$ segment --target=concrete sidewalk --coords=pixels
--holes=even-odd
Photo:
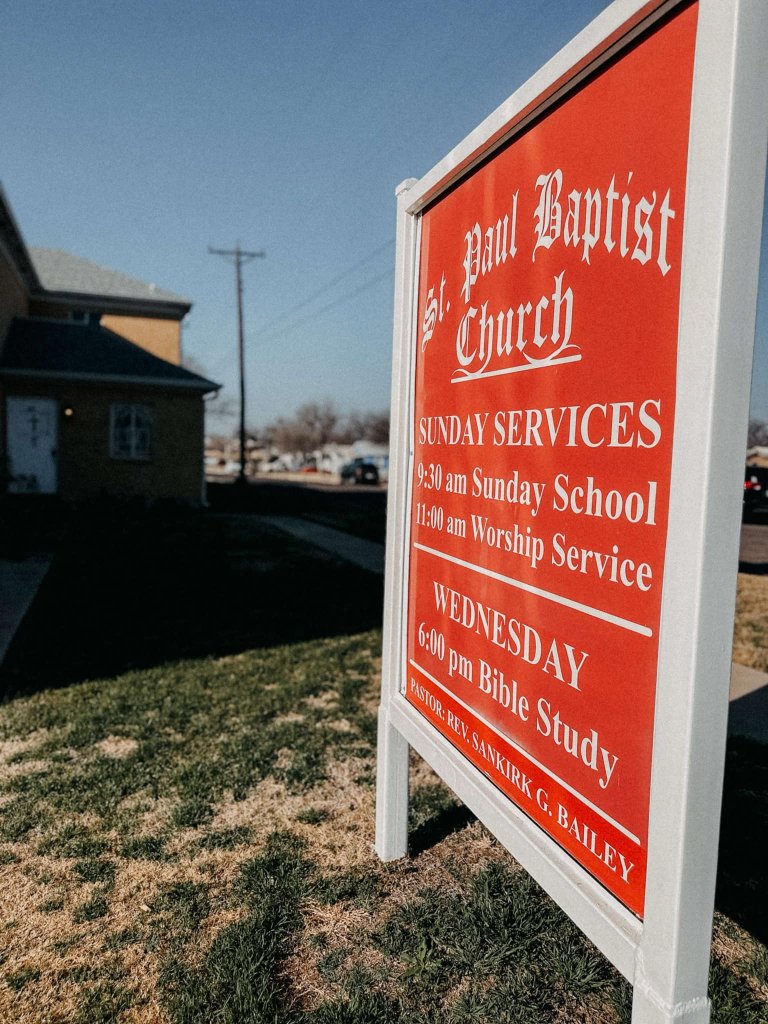
[[[298,517],[284,516],[261,516],[262,521],[283,531],[304,542],[315,546],[336,555],[340,558],[370,572],[384,574],[384,545],[357,537]]]
[[[37,554],[15,561],[0,561],[0,665],[4,659],[13,638],[29,608],[51,564],[51,556]]]

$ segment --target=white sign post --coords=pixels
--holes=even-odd
[[[409,747],[422,756],[634,986],[633,1024],[708,1024],[707,987],[726,730],[740,512],[768,132],[768,5],[762,0],[617,0],[421,180],[408,179],[398,190],[394,349],[382,692],[379,726],[376,850],[385,861],[407,854]],[[603,131],[612,102],[618,103],[613,177],[599,174],[584,140]],[[664,115],[643,124],[644,100],[662,110],[667,89],[679,123],[665,135]],[[633,327],[632,301],[651,318],[646,335]],[[492,463],[502,490],[483,492],[484,470]],[[610,667],[625,704],[611,712]],[[615,302],[615,289],[637,281],[638,294]],[[615,361],[603,379],[601,352]],[[492,520],[490,499],[507,506]],[[578,716],[576,731],[558,703]]]

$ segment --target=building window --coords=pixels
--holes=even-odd
[[[112,458],[125,460],[146,461],[151,460],[152,448],[152,423],[150,411],[147,406],[135,404],[113,404],[111,408],[110,439],[110,453]]]

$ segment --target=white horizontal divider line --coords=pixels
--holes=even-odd
[[[411,658],[408,663],[422,674],[493,733],[516,750],[545,774],[588,807],[596,814],[615,828],[638,846],[642,845],[640,839],[628,829],[575,789],[540,762],[522,747],[487,720],[475,709],[468,705],[464,701]]]
[[[651,628],[602,610],[540,588],[467,561],[414,541],[413,547],[443,560],[448,561],[490,578],[564,606],[613,624],[646,637],[650,637],[654,634]]]

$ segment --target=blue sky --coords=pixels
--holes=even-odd
[[[187,296],[195,303],[183,335],[185,351],[234,397],[236,380],[234,274],[228,263],[207,253],[208,245],[267,251],[244,271],[249,423],[263,425],[308,400],[332,398],[342,410],[383,410],[389,402],[394,244],[394,187],[404,178],[424,173],[601,10],[604,0],[445,0],[410,3],[303,2],[136,0],[131,3],[29,1],[6,10],[0,52],[0,118],[5,130],[0,177],[28,244],[62,248]],[[764,259],[753,411],[768,419],[768,286]]]

